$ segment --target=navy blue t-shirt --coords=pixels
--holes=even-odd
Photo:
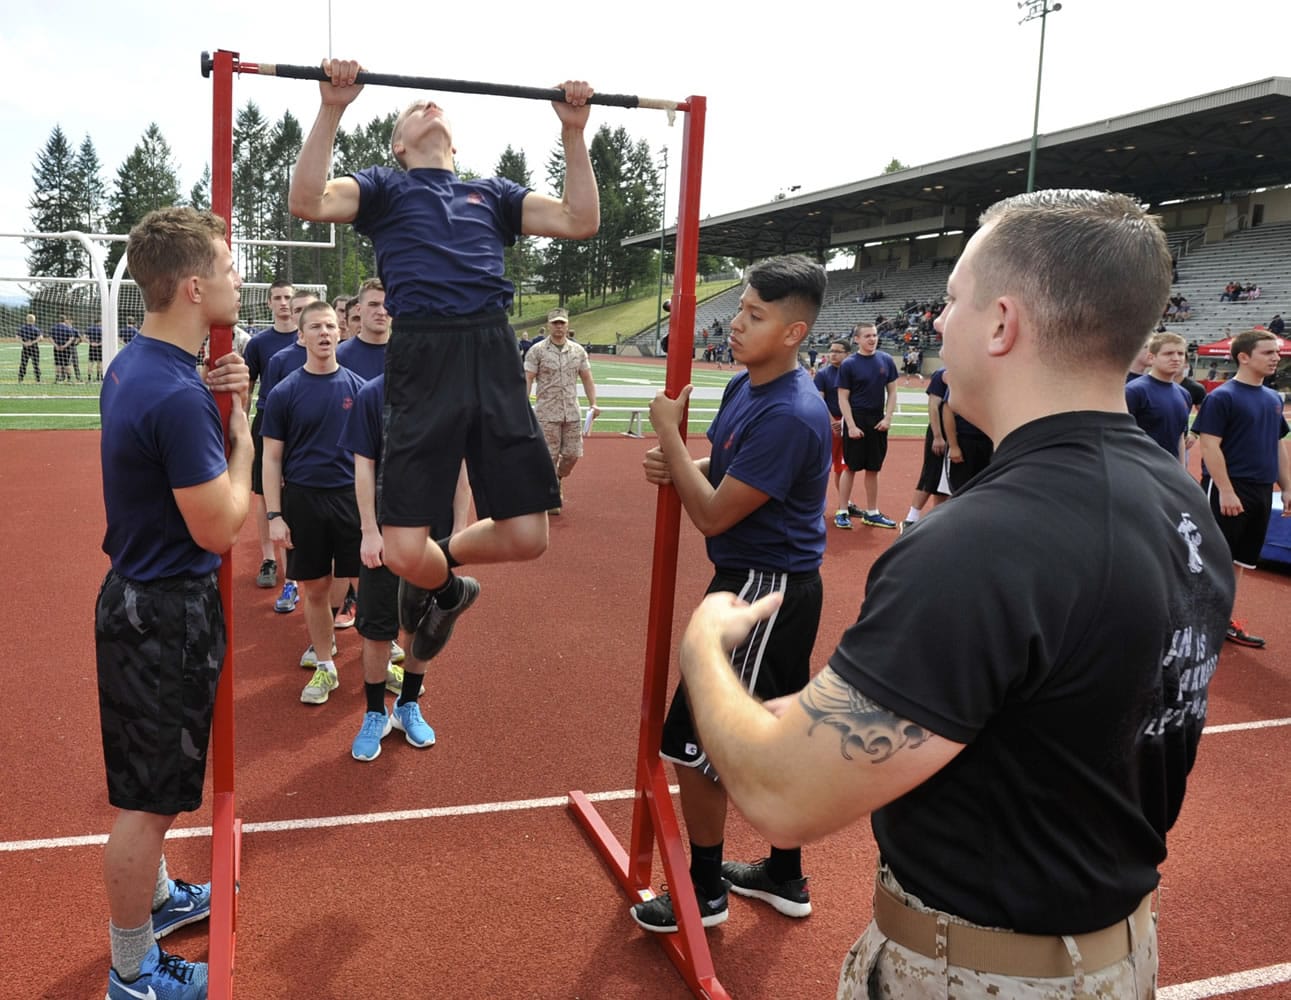
[[[745,371],[729,381],[717,414],[706,435],[713,444],[708,473],[709,482],[716,488],[726,474],[768,495],[768,501],[723,533],[707,539],[707,553],[714,566],[726,569],[758,569],[779,572],[805,572],[819,569],[825,549],[825,525],[822,517],[832,462],[832,435],[828,411],[805,369],[799,368],[763,385],[752,386]]]
[[[853,354],[844,360],[840,368],[838,386],[850,392],[850,407],[854,415],[882,415],[886,409],[886,390],[888,385],[899,377],[895,363],[888,353],[879,351],[872,355]]]
[[[1126,383],[1126,407],[1141,429],[1170,454],[1178,456],[1182,437],[1186,430],[1191,407],[1191,397],[1183,387],[1173,382],[1162,381],[1148,373]]]
[[[368,382],[383,374],[386,348],[386,344],[370,344],[355,337],[341,343],[336,350],[336,356],[339,363],[359,375]]]
[[[1271,484],[1277,481],[1279,469],[1278,458],[1279,440],[1288,433],[1288,426],[1284,417],[1282,397],[1275,391],[1263,386],[1252,386],[1231,378],[1209,393],[1202,404],[1192,429],[1196,434],[1208,434],[1221,438],[1221,447],[1230,480],[1245,480],[1262,484]]]
[[[294,342],[291,346],[285,347],[272,356],[261,379],[262,400],[267,398],[270,392],[291,373],[303,367],[307,359],[306,347]]]
[[[220,557],[195,544],[171,491],[208,483],[226,471],[223,431],[215,400],[196,372],[196,357],[170,344],[141,335],[117,353],[105,377],[100,395],[102,476],[107,528],[102,546],[117,573],[134,580],[147,581],[176,576],[200,576],[217,569]]]
[[[52,327],[49,334],[51,341],[57,346],[61,348],[67,346],[77,335],[77,331],[69,324],[60,322]]]
[[[269,393],[262,379],[267,371],[270,359],[279,351],[295,344],[297,339],[297,330],[282,333],[271,327],[253,335],[244,353],[244,359],[248,367],[251,381],[253,385],[259,382],[258,405],[261,405]]]
[[[139,330],[132,323],[128,323],[121,332],[119,340],[122,346],[131,342],[139,334]]]
[[[504,276],[504,251],[521,234],[522,204],[529,190],[504,178],[463,181],[450,169],[418,168],[406,171],[377,166],[352,174],[360,189],[360,206],[353,224],[357,232],[373,239],[378,271],[386,291],[385,307],[392,316],[461,316],[510,308],[514,287]]]
[[[352,453],[379,463],[381,455],[383,431],[384,375],[378,375],[360,388],[354,407],[350,410],[339,440],[340,447]]]
[[[30,324],[24,324],[18,330],[20,339],[23,344],[35,344],[41,335],[41,331],[37,326]]]
[[[101,346],[102,342],[102,329],[100,325],[96,323],[86,327],[85,335],[87,343],[93,346]]]
[[[354,407],[363,379],[342,366],[328,375],[313,374],[301,368],[289,374],[271,390],[266,400],[262,436],[283,442],[282,479],[293,486],[320,489],[336,489],[354,486],[353,453],[338,445],[350,411]]]
[[[839,407],[837,391],[838,387],[840,367],[832,364],[826,364],[819,369],[814,378],[814,384],[818,391],[822,393],[825,402],[831,416],[836,419],[841,419],[841,411]]]

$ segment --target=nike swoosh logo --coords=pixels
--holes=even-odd
[[[171,908],[173,913],[183,913],[188,912],[194,909],[195,903],[190,900],[189,904],[182,906],[177,905]]]
[[[148,987],[146,992],[139,992],[131,989],[122,982],[121,986],[124,991],[132,997],[138,998],[138,1000],[157,1000],[157,995],[151,985]]]

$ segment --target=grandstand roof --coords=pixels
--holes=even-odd
[[[1291,183],[1291,77],[1274,77],[1038,137],[1036,185],[1042,188],[1080,187],[1121,191],[1153,205],[1172,200],[1205,197]],[[747,261],[786,252],[821,253],[828,248],[877,239],[973,228],[979,212],[1002,198],[1025,191],[1030,144],[1028,139],[700,221],[700,252]],[[627,238],[625,245],[659,245],[659,232]],[[663,234],[669,247],[675,239],[675,227]]]

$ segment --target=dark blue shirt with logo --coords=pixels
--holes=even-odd
[[[359,376],[342,366],[334,372],[324,375],[310,373],[303,368],[293,371],[271,390],[264,404],[263,437],[283,441],[282,477],[284,482],[293,486],[318,489],[336,489],[354,486],[353,453],[338,444],[363,382]]]

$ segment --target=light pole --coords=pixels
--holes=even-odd
[[[1026,190],[1030,194],[1034,189],[1035,173],[1038,139],[1038,118],[1039,112],[1046,22],[1048,13],[1056,13],[1062,9],[1062,4],[1057,2],[1050,5],[1048,0],[1018,0],[1018,9],[1026,8],[1027,12],[1019,23],[1023,24],[1038,18],[1041,22],[1041,33],[1038,64],[1036,91]]]
[[[656,355],[660,349],[661,337],[661,327],[663,308],[663,297],[666,219],[666,194],[668,159],[668,149],[665,145],[662,149],[663,166],[663,178],[660,223],[661,230],[660,245],[659,276],[655,347]]]

